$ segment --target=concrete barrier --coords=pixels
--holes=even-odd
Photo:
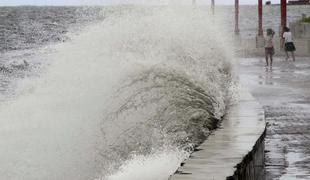
[[[310,23],[295,22],[291,22],[289,25],[291,31],[294,38],[301,39],[310,39]]]
[[[227,179],[240,180],[247,179],[245,180],[258,179],[263,174],[264,158],[264,140],[265,126],[264,111],[261,106],[246,89],[240,87],[240,98],[239,103],[229,108],[229,112],[224,118],[220,128],[210,135],[206,141],[198,147],[198,151],[194,152],[184,163],[173,176],[170,177],[170,180],[222,180]]]
[[[293,35],[296,48],[296,54],[301,55],[310,55],[310,23],[294,22],[293,22],[289,24],[292,34]]]
[[[242,57],[253,56],[265,56],[265,52],[264,47],[256,47],[256,40],[254,39],[242,39],[241,41],[236,44],[236,48],[235,50],[236,54]],[[295,51],[296,56],[309,56],[310,54],[310,39],[294,39],[294,43],[296,47],[296,53]],[[275,56],[285,56],[285,52],[284,52],[283,48],[280,48],[280,41],[279,37],[275,37],[274,39],[275,51]]]
[[[266,179],[265,174],[265,142],[266,130],[265,130],[261,137],[258,139],[252,151],[249,152],[240,163],[236,166],[236,170],[233,176],[227,177],[227,180],[264,180]]]

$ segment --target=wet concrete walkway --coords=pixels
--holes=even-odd
[[[170,180],[223,180],[227,177],[233,175],[236,170],[236,165],[240,163],[246,155],[250,152],[257,141],[262,135],[265,129],[264,112],[261,106],[246,89],[240,88],[240,99],[238,104],[231,107],[228,114],[221,124],[221,128],[217,130],[199,147],[199,151],[193,153],[189,159],[185,161],[184,165],[178,169],[178,173],[171,177]],[[260,164],[263,164],[263,155],[258,157]],[[263,167],[261,165],[256,167]],[[261,153],[263,154],[263,148]]]
[[[265,144],[266,154],[265,158],[266,164],[266,180],[293,180],[297,179],[310,180],[310,57],[306,58],[297,58],[297,62],[288,61],[284,61],[284,59],[276,58],[272,70],[264,68],[265,63],[263,58],[246,58],[240,60],[240,79],[242,83],[247,85],[251,92],[263,106],[266,114],[267,130]]]

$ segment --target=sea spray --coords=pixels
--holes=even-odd
[[[181,11],[174,9],[156,10],[145,13],[132,13],[117,20],[113,19],[112,23],[107,26],[117,33],[117,42],[113,40],[112,44],[118,47],[117,56],[124,57],[131,68],[126,68],[128,75],[119,84],[109,105],[109,110],[102,124],[102,129],[105,144],[100,151],[103,159],[103,174],[113,174],[109,177],[115,178],[114,174],[120,167],[124,173],[123,162],[137,161],[136,155],[143,155],[147,159],[158,153],[159,149],[175,148],[181,150],[188,150],[203,141],[225,113],[225,109],[228,102],[228,92],[232,81],[231,66],[230,61],[231,57],[223,43],[207,18],[202,12],[183,9]],[[156,177],[143,175],[141,179],[159,179]],[[141,171],[136,171],[136,177]]]
[[[141,155],[134,155],[130,160],[123,162],[118,172],[110,176],[97,179],[95,180],[104,180],[102,179],[115,180],[125,179],[132,180],[160,180],[167,179],[175,170],[180,164],[184,159],[184,157],[188,157],[189,153],[185,151],[181,151],[177,149],[171,150],[173,149],[166,149],[161,151],[155,152],[147,156]],[[139,173],[136,173],[138,169]]]
[[[2,106],[0,111],[1,135],[4,139],[0,144],[2,148],[0,158],[3,162],[0,166],[0,174],[7,179],[88,179],[120,177],[120,172],[130,172],[132,179],[139,177],[146,179],[164,179],[152,174],[140,176],[141,170],[132,171],[131,164],[138,162],[146,162],[148,168],[158,167],[162,159],[170,159],[169,168],[161,168],[158,173],[168,175],[172,173],[176,167],[188,154],[184,151],[205,139],[214,126],[225,113],[228,91],[232,81],[230,60],[231,54],[218,30],[203,11],[184,8],[175,9],[160,7],[120,7],[122,13],[116,13],[119,9],[114,6],[114,12],[102,22],[88,27],[80,35],[71,37],[72,41],[54,46],[56,51],[50,58],[51,65],[38,82],[32,84],[31,90],[6,106]]]

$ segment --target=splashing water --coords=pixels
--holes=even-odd
[[[48,70],[41,78],[39,82],[28,82],[24,95],[0,109],[0,134],[5,139],[0,142],[0,146],[5,148],[0,150],[0,174],[7,179],[74,179],[141,179],[145,180],[166,179],[174,172],[181,161],[188,156],[188,150],[203,141],[225,113],[225,109],[228,102],[229,87],[232,81],[229,49],[213,23],[209,22],[207,14],[202,11],[183,8],[179,9],[125,6],[116,10],[101,23],[88,27],[80,35],[72,37],[72,41],[61,44],[54,48],[58,51],[50,57],[53,61]]]
[[[167,179],[171,173],[175,171],[176,167],[179,167],[180,162],[184,160],[183,158],[188,156],[188,152],[181,152],[177,150],[173,151],[171,149],[167,149],[163,151],[159,151],[147,156],[140,155],[134,156],[129,160],[124,162],[117,172],[113,174],[106,178],[105,177],[97,179],[96,180],[106,179],[110,180],[129,179],[134,179],[138,180],[147,179],[154,179],[158,180],[163,179]]]

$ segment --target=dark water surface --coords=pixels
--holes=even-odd
[[[0,52],[15,50],[26,49],[40,46],[50,42],[57,42],[67,40],[65,35],[69,30],[71,28],[77,28],[77,26],[90,21],[102,19],[100,7],[41,7],[26,6],[22,7],[0,7]]]
[[[11,96],[15,94],[15,90],[18,80],[22,79],[28,76],[38,75],[43,63],[45,63],[45,56],[38,53],[37,49],[53,43],[63,42],[69,40],[68,32],[78,33],[82,27],[88,24],[99,21],[103,19],[102,7],[53,7],[21,6],[19,7],[0,7],[0,102],[6,100]]]

